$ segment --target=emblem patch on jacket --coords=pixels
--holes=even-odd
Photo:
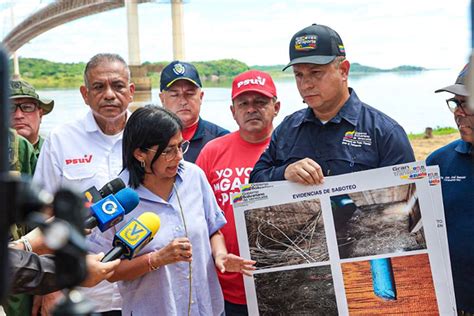
[[[370,135],[369,135],[365,132],[358,132],[355,130],[351,131],[347,131],[344,136],[342,140],[342,144],[344,145],[348,145],[353,147],[370,146],[371,146],[372,142]]]

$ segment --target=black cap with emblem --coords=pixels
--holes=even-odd
[[[185,62],[177,61],[173,61],[164,68],[161,73],[160,82],[160,91],[168,90],[172,84],[179,80],[187,80],[191,82],[197,86],[197,87],[202,88],[202,84],[197,70],[194,65]]]
[[[343,43],[338,33],[329,27],[323,25],[313,24],[296,33],[292,38],[290,42],[289,48],[290,62],[283,70],[295,64],[310,63],[324,65],[330,63],[338,56],[346,56]]]

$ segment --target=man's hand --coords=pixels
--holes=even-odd
[[[91,254],[86,256],[86,263],[88,271],[87,277],[81,284],[81,286],[88,287],[92,287],[96,285],[102,281],[107,279],[111,277],[120,263],[120,258],[113,261],[105,263],[99,261],[104,257],[104,253],[100,253],[98,254]]]
[[[305,158],[287,166],[285,170],[284,176],[286,180],[299,183],[306,185],[316,185],[324,183],[324,178],[322,168],[316,162],[309,158]]]

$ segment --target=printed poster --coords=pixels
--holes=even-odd
[[[242,186],[242,192],[232,196],[240,251],[241,256],[255,260],[257,269],[252,277],[244,277],[249,313],[253,315],[293,314],[304,315],[320,314],[324,315],[411,314],[433,314],[452,315],[456,314],[439,179],[439,168],[426,166],[423,161],[325,178],[325,183],[317,186],[306,186],[285,181],[251,184]]]

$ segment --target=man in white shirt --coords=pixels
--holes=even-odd
[[[135,89],[134,84],[130,82],[130,71],[125,61],[119,56],[115,54],[97,54],[87,63],[84,73],[84,85],[79,88],[85,103],[90,107],[90,111],[83,117],[75,121],[60,126],[52,131],[42,147],[33,181],[41,184],[43,188],[52,193],[56,191],[61,185],[68,185],[74,187],[78,190],[84,191],[92,186],[99,188],[109,181],[116,177],[122,168],[122,135],[128,116],[127,106],[132,102]],[[84,294],[96,304],[96,311],[106,315],[120,315],[121,299],[116,285],[104,281],[92,289],[84,289]],[[112,245],[106,245],[99,230],[95,228],[87,238],[90,252],[107,252]]]

